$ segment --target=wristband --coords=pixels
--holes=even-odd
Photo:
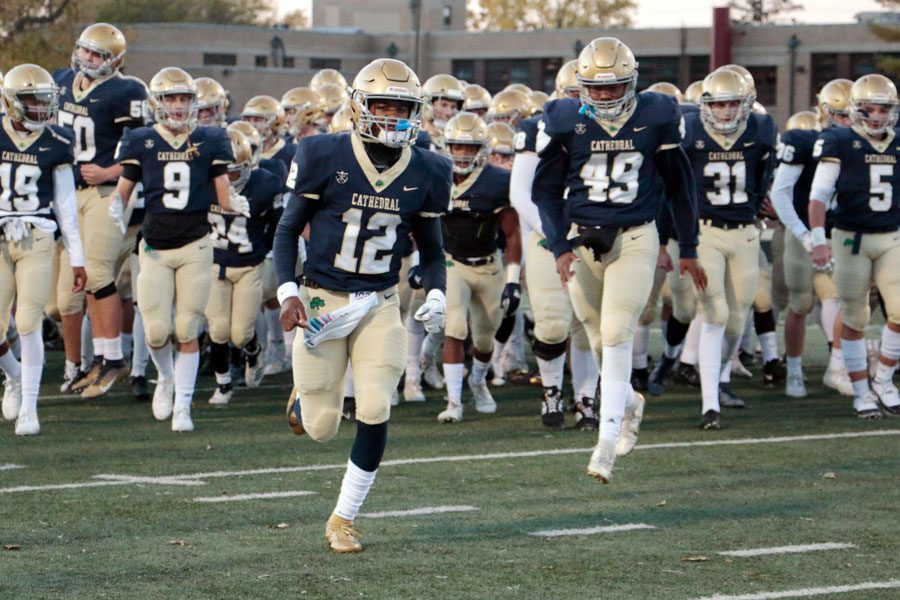
[[[506,267],[506,283],[520,283],[521,266],[519,263],[509,263]]]
[[[827,241],[824,227],[814,227],[811,231],[811,239],[813,247],[827,244]]]

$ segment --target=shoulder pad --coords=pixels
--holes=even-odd
[[[778,131],[773,118],[769,114],[751,113],[751,119],[755,120],[758,131],[758,136],[763,139],[774,145]]]
[[[545,110],[542,118],[546,125],[546,129],[549,134],[553,134],[564,133],[573,130],[575,125],[580,118],[579,112],[581,105],[580,101],[572,98],[564,98],[551,101],[545,105]]]
[[[58,83],[66,79],[69,75],[74,73],[70,67],[63,67],[53,71],[52,76],[53,80]]]
[[[58,125],[50,124],[47,130],[53,138],[69,146],[74,140],[74,130],[64,128]]]
[[[637,96],[637,106],[635,112],[642,122],[650,124],[662,124],[669,123],[678,119],[681,114],[677,101],[672,97],[654,92],[644,91]]]
[[[451,176],[452,170],[452,161],[447,157],[437,152],[434,152],[418,146],[413,146],[409,149],[414,153],[412,159],[418,158],[418,160],[436,176],[442,178],[447,178]]]
[[[690,103],[680,104],[680,108],[683,115],[694,114],[699,114],[700,107],[694,104]]]

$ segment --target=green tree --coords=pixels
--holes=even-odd
[[[468,6],[467,24],[470,29],[481,30],[525,30],[583,28],[600,28],[627,27],[632,25],[632,12],[637,6],[636,0],[470,0]]]
[[[272,3],[268,0],[140,0],[100,0],[95,3],[95,20],[114,23],[154,23],[183,22],[225,24],[268,25],[274,17]]]
[[[785,21],[787,16],[794,12],[803,8],[802,4],[791,0],[730,0],[729,4],[734,20],[741,23],[757,25],[777,23]],[[796,22],[795,18],[789,18],[790,23]]]
[[[72,49],[72,29],[85,15],[84,6],[77,0],[4,0],[0,5],[0,63],[7,68],[27,62],[40,64],[51,70],[67,63]]]
[[[893,44],[900,43],[900,26],[890,23],[880,23],[876,21],[868,25],[873,34],[880,39]],[[900,78],[900,58],[894,56],[883,56],[878,59],[877,65],[880,70],[895,79]],[[878,3],[887,9],[893,12],[900,11],[900,0],[878,0]]]

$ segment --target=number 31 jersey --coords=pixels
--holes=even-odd
[[[445,213],[449,205],[451,182],[451,163],[447,158],[417,146],[403,149],[397,164],[379,173],[372,163],[358,134],[320,134],[301,139],[288,178],[288,188],[315,203],[316,211],[311,220],[305,276],[324,288],[337,291],[355,292],[384,290],[398,283],[400,264],[414,217],[436,218]]]

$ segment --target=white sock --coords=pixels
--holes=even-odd
[[[131,376],[136,377],[141,377],[145,376],[147,364],[150,358],[149,349],[146,342],[142,316],[138,308],[135,306],[135,317],[132,329],[133,331],[133,350]]]
[[[133,335],[129,333],[124,333],[124,332],[120,334],[121,340],[121,352],[124,357],[131,357],[133,350]]]
[[[637,325],[634,332],[633,349],[633,369],[642,369],[647,368],[648,362],[648,353],[650,330],[649,326]]]
[[[778,358],[778,349],[777,345],[776,332],[772,331],[773,332],[768,332],[758,336],[760,344],[762,348],[762,354],[764,363],[767,363]]]
[[[82,369],[88,369],[94,358],[93,345],[93,337],[90,319],[85,312],[81,325],[81,353]]]
[[[175,375],[174,370],[174,362],[171,343],[167,342],[162,348],[149,348],[149,352],[156,367],[159,377],[169,381],[173,380]]]
[[[343,393],[344,397],[355,397],[355,389],[352,370],[352,366],[349,360],[348,361],[347,366],[344,377],[343,386]]]
[[[292,364],[292,353],[294,340],[296,335],[297,330],[296,328],[286,332],[282,330],[282,336],[284,341],[285,353],[285,358],[287,362]]]
[[[802,377],[802,355],[794,357],[792,356],[787,356],[786,359],[787,371],[788,377],[794,376],[798,376]]]
[[[491,369],[493,372],[494,377],[505,378],[505,370],[503,366],[502,355],[504,346],[495,339],[493,342],[493,348],[491,360]]]
[[[406,318],[406,325],[408,341],[406,368],[406,380],[409,381],[419,382],[421,378],[421,373],[420,358],[425,337],[425,331],[422,323],[409,316]]]
[[[572,386],[577,400],[586,397],[593,399],[596,397],[598,381],[600,374],[600,366],[595,355],[591,349],[579,349],[573,343],[570,347],[570,356],[572,379]]]
[[[626,406],[631,400],[633,390],[630,384],[632,361],[632,340],[612,346],[603,346],[600,386],[601,391],[600,408],[600,422],[599,439],[613,444],[617,442]]]
[[[356,466],[352,461],[348,460],[347,467],[342,483],[338,501],[333,512],[343,518],[352,521],[358,516],[359,510],[376,478],[377,470],[372,472],[365,471]]]
[[[443,333],[427,333],[423,342],[422,355],[424,356],[432,362],[438,362],[440,358],[444,342],[444,337]]]
[[[123,353],[121,339],[121,337],[112,338],[105,338],[103,355],[105,360],[119,360],[123,359]]]
[[[889,360],[896,361],[900,356],[900,333],[895,332],[888,327],[884,327],[882,332],[880,348],[880,356]],[[897,368],[896,362],[893,366],[886,365],[879,359],[874,380],[880,383],[890,383]]]
[[[102,356],[105,358],[104,353],[106,349],[106,338],[93,337],[92,339],[93,357]]]
[[[832,346],[831,352],[829,358],[828,370],[840,371],[845,369],[842,348]]]
[[[19,413],[36,412],[36,405],[39,392],[44,360],[44,349],[41,329],[27,334],[20,334],[22,353],[21,373],[22,389],[22,401]]]
[[[77,374],[79,369],[79,365],[67,359],[65,361],[64,379],[69,380],[73,379]],[[0,362],[2,362],[2,357],[0,357]]]
[[[722,411],[719,402],[719,383],[721,372],[725,326],[702,322],[698,358],[701,383],[702,408],[700,414],[704,414],[709,410]]]
[[[838,315],[840,314],[840,304],[838,298],[822,300],[820,317],[821,321],[821,326],[829,343],[833,343],[834,333],[834,325]]]
[[[443,363],[443,370],[449,403],[455,405],[461,405],[462,386],[464,371],[464,365],[461,363]]]
[[[199,352],[178,352],[174,362],[175,392],[175,398],[174,403],[175,407],[185,407],[189,409],[194,391],[198,367],[200,359]]]
[[[696,365],[698,362],[698,352],[700,340],[701,321],[699,317],[695,317],[691,322],[684,340],[680,358],[680,362],[683,364]]]
[[[564,376],[565,352],[557,357],[550,359],[537,358],[537,362],[542,380],[543,387],[555,387],[562,389]]]
[[[19,362],[15,357],[11,350],[9,350],[0,356],[0,367],[8,379],[17,380],[21,380],[21,367]]]
[[[842,349],[845,363],[849,373],[859,372],[867,370],[867,355],[865,339],[854,340],[850,340],[842,338]],[[851,380],[855,396],[864,398],[869,391],[869,386],[868,377],[855,381]]]
[[[745,323],[745,327],[741,341],[741,349],[745,352],[752,355],[755,351],[754,335],[754,327],[753,310],[748,311],[747,319]]]
[[[217,385],[229,385],[232,383],[232,379],[230,370],[224,373],[220,373],[216,372],[215,375]]]
[[[723,354],[719,381],[726,384],[730,383],[733,365],[733,359],[737,359],[737,351],[740,339],[732,336],[725,335],[723,343]]]
[[[485,362],[473,357],[472,370],[470,376],[470,380],[472,383],[479,384],[485,383],[487,372],[492,363],[488,362]]]

